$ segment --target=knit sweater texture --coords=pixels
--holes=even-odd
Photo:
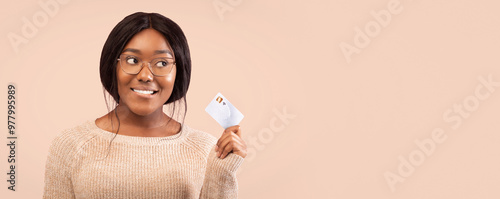
[[[51,143],[46,163],[44,193],[43,198],[185,198],[237,198],[238,188],[236,172],[244,160],[241,156],[231,153],[223,159],[216,156],[215,145],[218,139],[208,133],[193,129],[184,124],[179,133],[165,137],[140,137],[116,134],[99,128],[93,120],[89,120],[79,125],[63,131]]]

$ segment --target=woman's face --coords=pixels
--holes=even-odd
[[[166,40],[161,33],[153,29],[145,29],[135,35],[124,48],[120,55],[131,55],[140,58],[144,63],[141,70],[138,74],[128,74],[122,70],[120,62],[116,67],[118,86],[118,93],[120,97],[119,105],[124,105],[137,115],[146,116],[160,109],[169,98],[172,92],[176,75],[176,68],[174,64],[170,73],[165,76],[154,76],[147,63],[156,58],[164,57],[174,59],[174,54]],[[154,91],[153,94],[149,94],[148,91]],[[150,65],[153,67],[153,63]]]

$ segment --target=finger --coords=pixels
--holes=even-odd
[[[233,140],[238,139],[239,137],[233,133],[225,135],[219,139],[218,150],[221,151],[227,144]]]
[[[244,147],[240,145],[235,145],[231,153],[236,154],[244,158],[246,157],[247,153],[246,147]]]
[[[225,135],[229,134],[233,134],[239,136],[237,137],[241,137],[241,127],[239,125],[235,125],[235,126],[228,127],[224,132],[223,134]]]
[[[220,158],[223,159],[231,152],[232,152],[232,151],[235,146],[234,147],[234,142],[230,142],[226,144],[223,150],[221,150]]]
[[[229,153],[234,151],[234,149],[238,149],[243,145],[236,135],[235,135],[231,138],[233,139],[228,139],[226,140],[222,143],[224,147],[220,149],[220,158],[225,158]]]
[[[247,146],[244,140],[237,136],[235,136],[234,142],[238,144],[233,145],[232,153],[235,154],[236,154],[244,158],[246,157],[248,153],[247,150]]]
[[[231,150],[226,153],[222,154],[222,159],[228,156],[230,152],[231,153],[240,152],[242,149],[242,143],[241,143],[237,140],[232,140],[234,141],[228,144],[229,145],[231,146]]]
[[[219,139],[217,154],[217,157],[221,157],[221,155],[224,151],[224,148],[225,150],[227,144],[231,141],[232,138],[227,136],[230,136],[231,134],[227,135],[225,135]]]
[[[240,143],[244,143],[244,140],[240,137],[234,133],[231,133],[231,134],[224,137],[224,139],[229,139],[236,140]],[[223,143],[222,139],[221,141],[221,145]]]
[[[241,131],[241,126],[238,125],[238,129],[237,127],[235,134],[239,136],[240,137],[241,137],[242,129]]]
[[[223,133],[219,139],[216,144],[220,150],[221,147],[221,144],[223,140],[225,140],[229,135],[230,137],[232,133],[228,132],[227,133]]]
[[[227,138],[228,134],[231,134],[232,130],[231,131],[232,127],[229,127],[227,128],[223,131],[223,133],[216,144],[217,145],[220,147],[221,140],[223,140],[226,136]]]
[[[227,133],[229,134],[224,134],[218,141],[218,142],[215,147],[215,150],[216,152],[222,152],[223,147],[227,144],[226,143],[230,141],[231,140],[235,140],[242,145],[246,146],[242,138],[233,133]],[[218,153],[218,157],[220,154]]]
[[[240,127],[239,125],[235,125],[230,127],[229,127],[225,129],[224,133],[231,132],[237,133],[239,131]]]
[[[238,125],[234,125],[236,126],[232,126],[225,129],[223,133],[219,139],[217,143],[218,146],[220,147],[221,140],[230,135],[233,133],[235,134],[238,133],[240,126]]]

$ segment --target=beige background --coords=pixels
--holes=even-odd
[[[500,82],[500,61],[498,57],[500,42],[500,24],[498,1],[455,1],[405,0],[349,1],[345,0],[317,1],[209,0],[185,1],[124,1],[70,0],[64,4],[51,0],[5,1],[0,9],[2,48],[0,113],[7,115],[7,84],[13,81],[17,86],[17,130],[19,138],[17,152],[17,192],[7,191],[6,175],[1,175],[0,192],[2,198],[40,198],[43,192],[44,165],[50,141],[62,130],[101,116],[107,112],[98,73],[99,56],[106,38],[113,27],[125,16],[137,11],[158,12],[174,20],[183,28],[191,48],[193,64],[192,82],[188,94],[187,124],[219,137],[223,130],[203,109],[218,91],[226,96],[245,116],[241,124],[245,140],[254,154],[247,158],[238,173],[240,198],[485,198],[500,198],[500,133],[500,87],[483,88],[480,78]],[[355,46],[354,40],[359,37],[356,26],[365,32],[366,26],[373,33],[369,43],[350,56],[349,64],[339,45],[343,42]],[[36,32],[15,50],[8,38],[9,33],[22,36],[23,18],[32,23],[34,15],[41,24]],[[384,176],[387,171],[399,176],[398,168],[403,162],[400,158],[413,160],[418,166],[392,189]],[[435,129],[441,129],[445,138],[428,156],[413,142],[431,139]],[[392,9],[390,22],[382,26],[371,13]],[[7,145],[1,144],[0,171],[7,172]],[[57,2],[58,9],[50,17],[38,3]],[[455,122],[444,119],[444,114],[460,119],[461,125],[453,130]],[[453,111],[455,106],[469,107],[463,117]],[[6,121],[2,127],[1,143],[7,143]],[[279,116],[284,110],[295,117],[280,120]],[[227,9],[223,11],[215,9],[214,3]]]

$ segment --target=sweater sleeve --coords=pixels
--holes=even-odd
[[[215,145],[214,145],[211,150],[208,157],[206,170],[204,182],[200,194],[200,199],[217,198],[229,198],[233,199],[238,197],[238,187],[236,175],[237,170],[243,162],[244,158],[234,153],[230,153],[223,159],[216,156]]]
[[[45,172],[45,184],[43,198],[75,198],[71,178],[71,173],[72,163],[74,155],[75,149],[74,144],[70,140],[70,135],[64,133],[53,140],[49,149],[49,153],[47,158]]]

